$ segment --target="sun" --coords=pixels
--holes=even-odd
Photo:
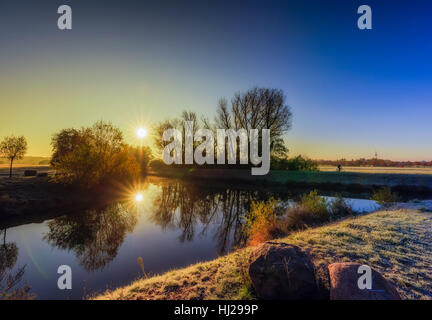
[[[143,195],[141,193],[137,193],[139,194],[136,194],[135,199],[137,202],[141,202],[143,199]]]
[[[147,130],[144,128],[141,127],[136,130],[136,134],[138,137],[138,138],[142,139],[146,137],[147,135]]]

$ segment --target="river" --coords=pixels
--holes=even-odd
[[[168,179],[150,179],[131,195],[130,200],[122,202],[109,204],[103,209],[90,209],[37,223],[26,224],[6,229],[1,238],[0,267],[5,271],[12,274],[24,267],[22,276],[18,286],[29,285],[31,293],[35,294],[37,299],[79,299],[108,289],[128,284],[143,274],[136,258],[142,257],[145,273],[156,274],[202,261],[206,261],[227,253],[244,240],[241,230],[242,218],[249,206],[251,199],[264,200],[273,197],[285,202],[295,201],[301,193],[280,188],[273,190],[265,187],[260,190],[244,185],[225,187],[194,182],[194,183]],[[72,290],[60,290],[57,286],[57,281],[60,275],[56,271],[60,265],[69,265],[72,271]],[[378,208],[374,201],[354,197],[349,199],[356,211],[371,211]]]

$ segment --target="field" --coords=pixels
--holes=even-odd
[[[19,164],[14,164],[13,167],[13,175],[16,176],[23,176],[25,170],[29,169],[33,170],[37,170],[39,174],[39,172],[50,172],[52,171],[50,167],[51,166],[43,165],[39,165]],[[0,179],[1,177],[2,176],[9,176],[9,165],[7,164],[0,164]]]
[[[24,158],[17,160],[14,161],[14,165],[40,165],[45,165],[49,163],[50,157],[27,156],[24,156]],[[6,166],[10,165],[8,160],[4,158],[0,158],[0,166],[6,165]]]
[[[380,272],[393,284],[404,299],[432,299],[432,235],[432,213],[421,209],[402,209],[390,211],[381,211],[343,220],[333,224],[294,233],[278,241],[298,245],[310,255],[315,265],[319,282],[328,287],[327,267],[329,263],[351,261],[367,264]],[[201,263],[153,277],[139,279],[129,285],[92,298],[98,299],[247,299],[254,298],[247,274],[247,260],[252,248],[248,247],[209,262]]]
[[[150,175],[161,176],[184,179],[204,181],[210,180],[215,181],[220,181],[226,183],[236,183],[261,184],[273,187],[277,185],[286,186],[290,188],[315,188],[321,191],[329,191],[343,193],[351,193],[362,194],[363,198],[370,198],[373,191],[383,186],[390,187],[404,199],[424,199],[429,198],[432,190],[432,173],[427,175],[428,169],[418,169],[415,171],[407,169],[404,171],[394,167],[393,170],[399,170],[398,173],[382,172],[383,168],[366,168],[370,170],[375,169],[375,172],[361,172],[349,171],[336,172],[335,170],[331,171],[310,172],[306,171],[280,171],[272,170],[267,175],[259,176],[252,176],[249,169],[195,168],[191,169],[185,168],[180,168],[164,167],[150,172]]]
[[[349,166],[341,168],[343,172],[371,173],[377,173],[400,174],[419,174],[432,175],[432,168],[427,167],[419,168],[414,167],[410,168],[390,167],[347,167]],[[326,172],[336,172],[337,168],[334,166],[326,166],[322,165],[324,166],[319,166],[319,170]]]

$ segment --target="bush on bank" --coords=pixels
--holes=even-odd
[[[251,206],[245,217],[245,224],[244,229],[249,245],[253,245],[287,235],[291,231],[297,230],[319,225],[334,220],[347,216],[350,216],[354,214],[351,203],[347,201],[340,195],[329,201],[318,194],[317,190],[313,190],[308,194],[303,195],[298,203],[295,203],[286,208],[281,208],[279,202],[272,198],[267,201],[258,202],[252,201]]]
[[[56,172],[54,181],[64,184],[75,184],[84,187],[90,187],[114,180],[131,179],[137,179],[146,168],[151,158],[151,153],[149,148],[135,148],[129,145],[124,142],[122,133],[119,129],[108,122],[99,121],[90,127],[84,127],[80,129],[64,129],[54,135],[51,143],[53,151],[51,161],[51,165]]]

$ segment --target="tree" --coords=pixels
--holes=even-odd
[[[162,152],[165,146],[169,142],[163,141],[162,137],[165,130],[173,128],[179,130],[182,134],[182,143],[183,153],[184,155],[185,141],[185,132],[186,128],[185,126],[185,122],[189,121],[193,122],[193,136],[197,130],[203,127],[205,128],[209,126],[208,120],[204,118],[199,122],[196,112],[184,110],[181,115],[182,116],[172,119],[162,121],[155,125],[153,129],[154,133],[154,142],[155,146],[158,151]],[[194,147],[200,143],[194,141]]]
[[[65,129],[54,135],[52,139],[53,155],[52,154],[51,165],[56,171],[55,181],[67,184],[73,183],[86,187],[91,187],[109,180],[137,178],[140,173],[140,164],[137,160],[134,149],[130,146],[124,143],[121,131],[110,123],[99,121],[89,128],[73,129]]]
[[[237,130],[241,128],[248,130],[257,128],[260,132],[263,129],[270,129],[271,152],[276,155],[282,156],[288,151],[283,140],[283,136],[291,127],[292,113],[290,107],[285,103],[286,97],[281,89],[255,87],[245,92],[237,92],[231,100],[231,108],[229,109],[227,100],[223,99],[219,100],[215,122],[217,127],[221,129],[233,129]]]
[[[16,158],[16,160],[22,159],[27,151],[27,144],[26,140],[24,136],[17,137],[13,136],[10,136],[3,139],[0,144],[0,156],[5,158],[10,161],[10,172],[9,177],[12,177],[12,170],[13,162]]]
[[[193,121],[194,134],[200,128],[204,128],[212,130],[216,134],[216,129],[232,129],[236,130],[243,129],[249,130],[254,129],[258,129],[260,133],[264,129],[270,129],[270,150],[272,155],[281,158],[286,158],[288,150],[284,143],[283,136],[291,127],[292,114],[291,109],[286,103],[286,99],[283,91],[279,89],[255,87],[245,92],[239,92],[234,95],[229,106],[227,99],[223,98],[218,101],[214,123],[210,122],[207,117],[202,117],[198,122],[198,116],[193,112],[184,110],[180,117],[170,120],[166,120],[161,122],[154,127],[155,144],[157,149],[162,152],[165,146],[168,142],[162,140],[163,131],[172,128],[182,131],[183,147],[183,152],[185,147],[184,141],[185,121]],[[194,146],[200,143],[194,141]]]

